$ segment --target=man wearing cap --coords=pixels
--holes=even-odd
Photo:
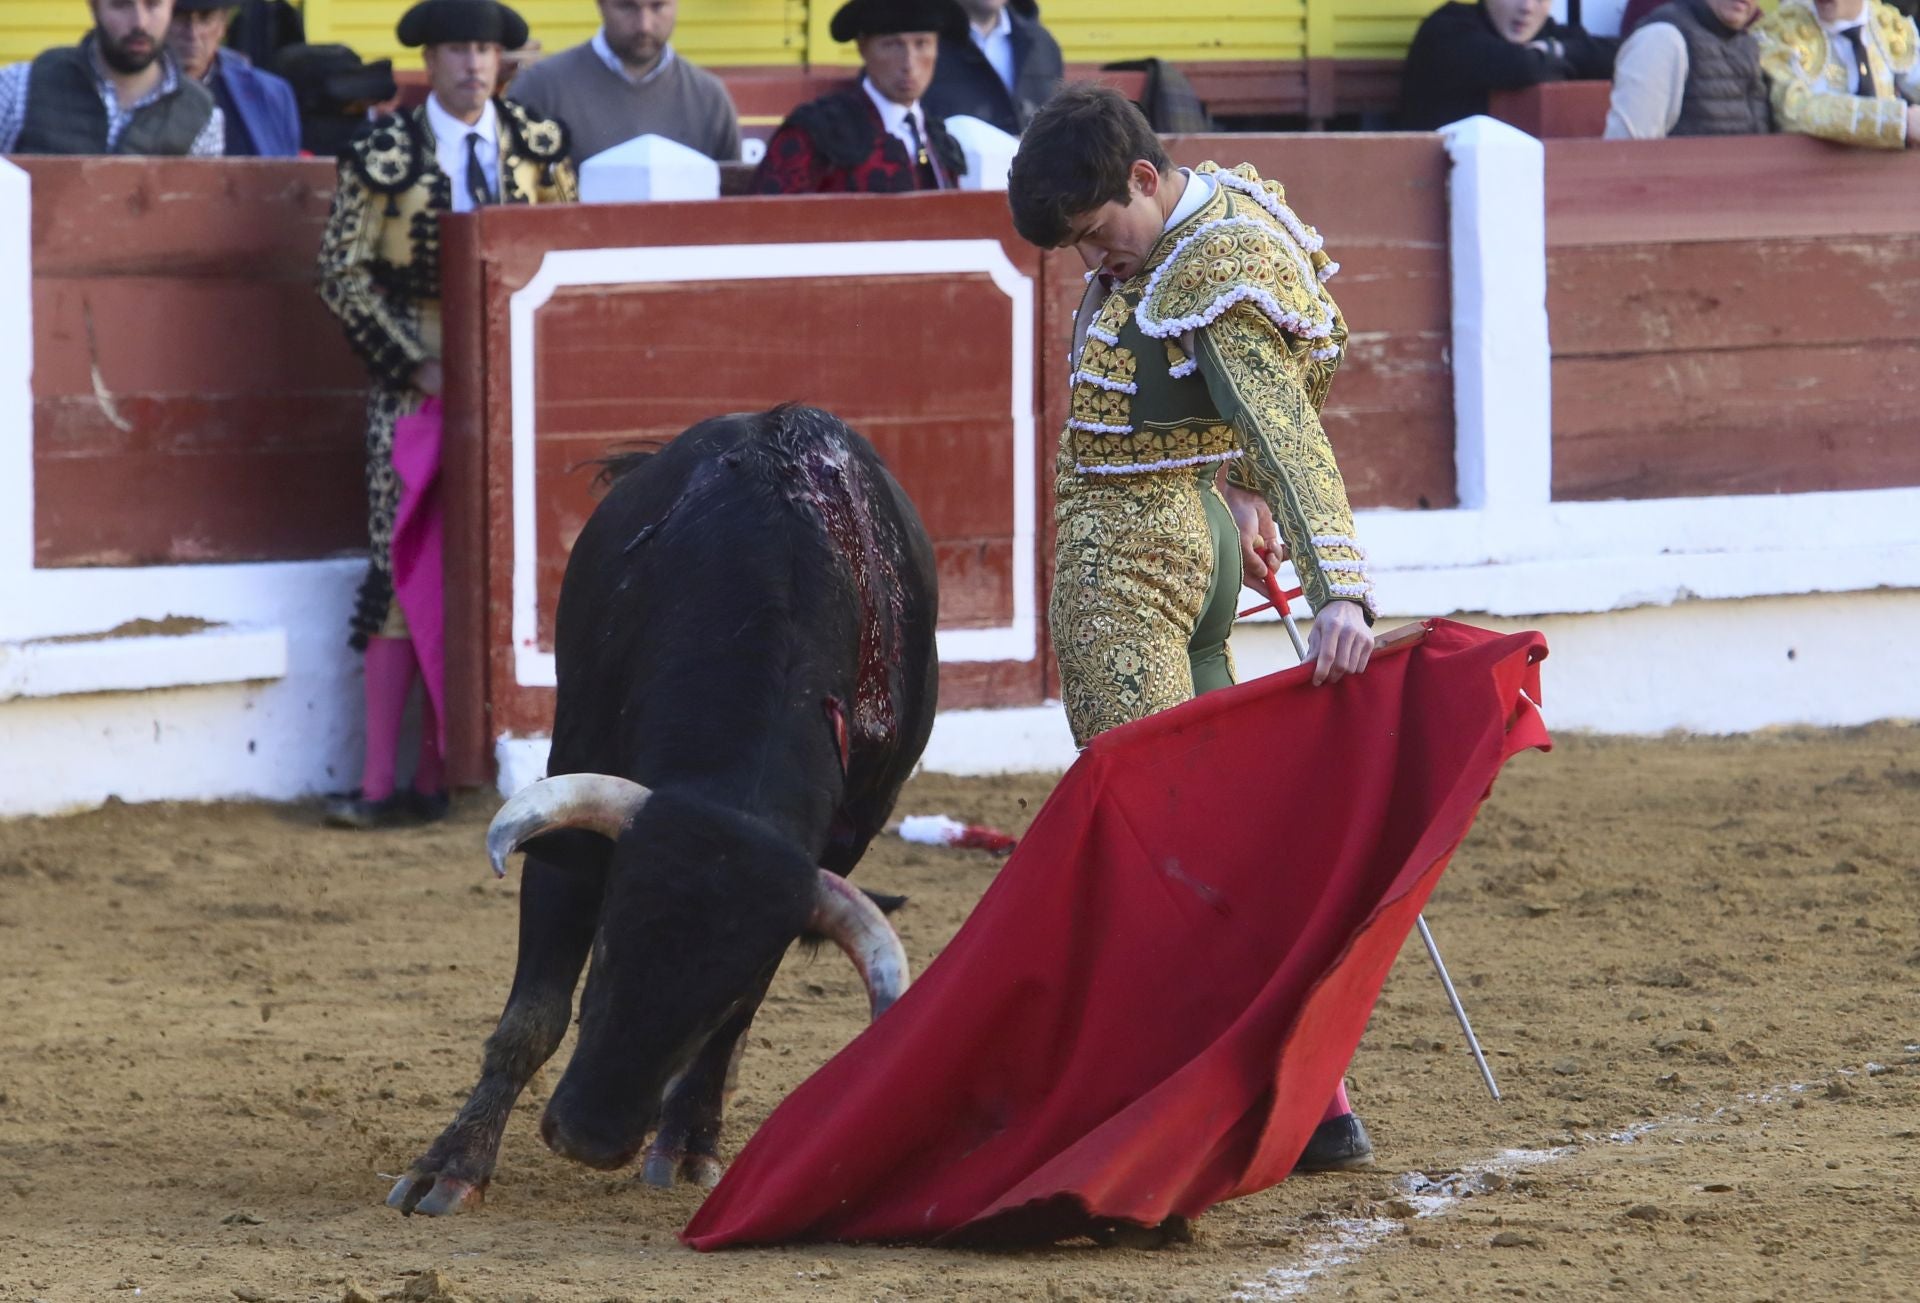
[[[30,62],[0,68],[0,154],[220,156],[224,149],[224,117],[207,89],[183,76],[165,47],[173,0],[88,0],[95,27],[75,46],[47,50]]]
[[[398,734],[416,669],[426,672],[431,707],[440,668],[417,657],[407,616],[395,598],[394,528],[402,487],[395,470],[395,426],[442,392],[438,215],[496,203],[554,203],[578,198],[564,127],[494,96],[503,50],[524,46],[529,32],[521,16],[496,0],[420,0],[399,20],[398,35],[403,45],[422,48],[432,91],[424,105],[379,119],[343,153],[319,261],[321,294],[371,373],[366,451],[371,563],[352,617],[352,644],[366,650],[367,733],[365,767],[359,793],[329,805],[328,820],[345,826],[372,827],[443,815],[446,807],[438,721],[429,710],[412,792],[394,790]]]
[[[965,39],[966,18],[955,0],[847,0],[831,19],[830,34],[836,42],[856,41],[864,67],[859,82],[796,108],[773,135],[753,181],[757,193],[865,192],[892,193],[956,188],[966,159],[940,121],[924,113],[919,100],[931,84],[942,34]]]
[[[1761,49],[1760,66],[1769,84],[1775,117],[1783,131],[1804,133],[1844,144],[1883,149],[1920,148],[1920,31],[1913,20],[1884,0],[1785,0],[1753,28]]]
[[[175,0],[167,41],[168,48],[184,76],[208,89],[224,116],[226,156],[292,157],[301,151],[299,106],[293,88],[282,78],[254,67],[244,55],[222,47],[238,6],[235,0]]]

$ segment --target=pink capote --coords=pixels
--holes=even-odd
[[[1437,619],[1422,642],[1380,654],[1365,676],[1314,689],[1306,666],[1216,692],[1096,738],[1061,782],[968,921],[904,998],[789,1096],[755,1135],[681,1235],[696,1249],[785,1241],[1048,1240],[1116,1220],[1149,1225],[1278,1183],[1295,1163],[1354,1052],[1390,964],[1504,761],[1522,748],[1550,745],[1537,711],[1539,634],[1503,635]]]
[[[397,419],[393,437],[393,464],[401,485],[390,551],[396,599],[406,619],[437,730],[436,740],[442,754],[445,749],[444,668],[444,602],[443,555],[444,521],[440,489],[440,479],[443,407],[439,398],[429,396],[415,413]]]

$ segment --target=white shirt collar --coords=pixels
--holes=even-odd
[[[469,126],[445,110],[431,93],[426,100],[428,122],[438,145],[463,144],[467,135],[476,131],[486,143],[497,146],[498,138],[497,112],[491,100],[487,101],[479,121]]]
[[[1007,8],[1003,7],[998,13],[996,25],[990,31],[982,32],[978,26],[969,21],[969,35],[975,44],[983,48],[991,41],[997,38],[1011,38],[1011,19]]]
[[[1814,10],[1816,21],[1823,31],[1832,36],[1839,36],[1852,29],[1865,26],[1871,15],[1874,0],[1867,0],[1858,16],[1854,18],[1830,23],[1819,17],[1817,9]]]
[[[1166,222],[1163,231],[1170,231],[1196,213],[1211,198],[1217,183],[1212,176],[1194,174],[1190,169],[1183,168],[1179,170],[1187,177],[1187,185],[1180,200]]]
[[[889,134],[902,135],[904,122],[911,114],[924,139],[924,119],[917,102],[910,106],[901,105],[889,99],[877,90],[870,78],[862,75],[861,86],[880,114],[884,126]]]
[[[590,45],[605,66],[630,84],[638,86],[650,83],[667,70],[676,57],[673,47],[669,44],[663,48],[662,54],[652,70],[637,79],[629,74],[622,60],[612,49],[606,38],[604,26],[591,37]]]

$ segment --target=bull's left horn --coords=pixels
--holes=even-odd
[[[824,869],[818,871],[814,912],[809,929],[832,940],[850,957],[869,992],[871,1017],[876,1019],[902,995],[911,981],[905,951],[889,920],[866,895],[835,874]]]
[[[631,780],[610,774],[572,773],[542,779],[519,792],[498,810],[487,831],[487,848],[496,876],[506,876],[506,857],[537,835],[565,828],[582,828],[615,840],[651,796],[649,789]]]

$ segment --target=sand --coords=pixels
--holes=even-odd
[[[517,883],[487,873],[480,836],[496,802],[472,795],[444,826],[377,835],[324,830],[311,808],[256,805],[112,807],[77,817],[0,823],[0,1300],[471,1300],[1469,1298],[1885,1299],[1920,1290],[1920,727],[1885,726],[1735,739],[1582,740],[1514,761],[1427,910],[1507,1095],[1487,1099],[1415,940],[1392,975],[1349,1078],[1381,1158],[1373,1173],[1299,1179],[1207,1214],[1193,1244],[1152,1251],[1074,1245],[1012,1254],[827,1246],[697,1256],[673,1238],[701,1196],[570,1166],[541,1147],[534,1126],[558,1058],[515,1113],[485,1208],[453,1220],[404,1219],[381,1205],[386,1189],[464,1100],[512,972]],[[790,959],[752,1032],[728,1140],[736,1145],[787,1091],[859,1029],[865,1002],[849,968],[833,953]],[[993,856],[883,841],[862,869],[863,882],[913,896],[899,928],[917,966],[939,951],[998,868]],[[1023,828],[1050,781],[921,779],[900,807]]]

